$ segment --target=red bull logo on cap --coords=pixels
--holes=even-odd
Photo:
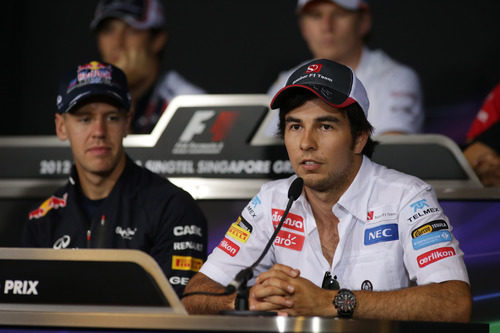
[[[59,198],[55,196],[52,196],[41,204],[38,208],[29,213],[29,220],[34,219],[38,219],[44,216],[52,209],[57,209],[63,207],[65,207],[67,202],[67,193],[65,193],[62,198]]]
[[[101,62],[93,61],[85,65],[79,66],[77,72],[78,72],[77,77],[79,82],[94,78],[104,79],[111,80],[111,73],[112,69],[111,66],[102,64]]]

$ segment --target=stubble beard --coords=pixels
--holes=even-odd
[[[333,191],[335,192],[340,191],[344,191],[350,184],[352,176],[352,168],[354,164],[354,159],[352,156],[346,167],[341,170],[337,171],[332,171],[326,175],[323,179],[311,179],[306,175],[303,177],[304,181],[304,185],[313,190],[320,193]]]

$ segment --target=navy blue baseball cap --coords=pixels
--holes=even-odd
[[[116,18],[124,21],[133,27],[140,30],[164,28],[165,22],[162,3],[158,0],[100,0],[96,8],[95,15],[90,25],[91,30],[95,30],[101,22],[108,18]]]
[[[278,91],[271,102],[271,109],[279,108],[282,102],[288,98],[294,91],[306,89],[312,92],[326,103],[333,107],[340,108],[344,108],[356,102],[363,111],[366,118],[368,115],[369,102],[365,88],[352,69],[349,67],[333,61],[325,59],[318,59],[310,61],[299,67],[291,74],[283,88]]]
[[[70,111],[77,105],[91,97],[101,96],[106,97],[115,102],[128,111],[130,110],[131,102],[126,76],[122,70],[110,64],[96,61],[92,61],[86,64],[81,65],[67,73],[60,82],[59,91],[57,98],[57,105],[58,113],[62,114]]]

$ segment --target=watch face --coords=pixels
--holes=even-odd
[[[338,309],[339,315],[351,315],[354,311],[354,309],[356,305],[356,299],[354,295],[351,291],[347,290],[343,289],[345,290],[340,290],[336,297],[335,298],[335,307]]]

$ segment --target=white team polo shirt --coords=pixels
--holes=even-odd
[[[434,192],[430,186],[419,179],[379,165],[364,157],[361,167],[352,184],[331,210],[339,219],[339,242],[331,266],[323,255],[315,220],[308,202],[303,194],[295,201],[283,226],[268,253],[254,271],[254,278],[277,263],[284,264],[300,270],[302,276],[320,287],[326,270],[337,276],[341,287],[358,290],[372,286],[373,290],[392,290],[407,287],[412,279],[419,285],[450,280],[460,280],[468,283],[468,277],[463,258],[463,254],[451,232],[452,227],[439,204]],[[236,222],[232,224],[218,247],[214,249],[200,271],[221,285],[227,285],[239,271],[251,265],[260,255],[280,219],[288,200],[287,195],[289,187],[296,176],[267,183],[245,208]],[[253,278],[248,285],[255,283]]]

